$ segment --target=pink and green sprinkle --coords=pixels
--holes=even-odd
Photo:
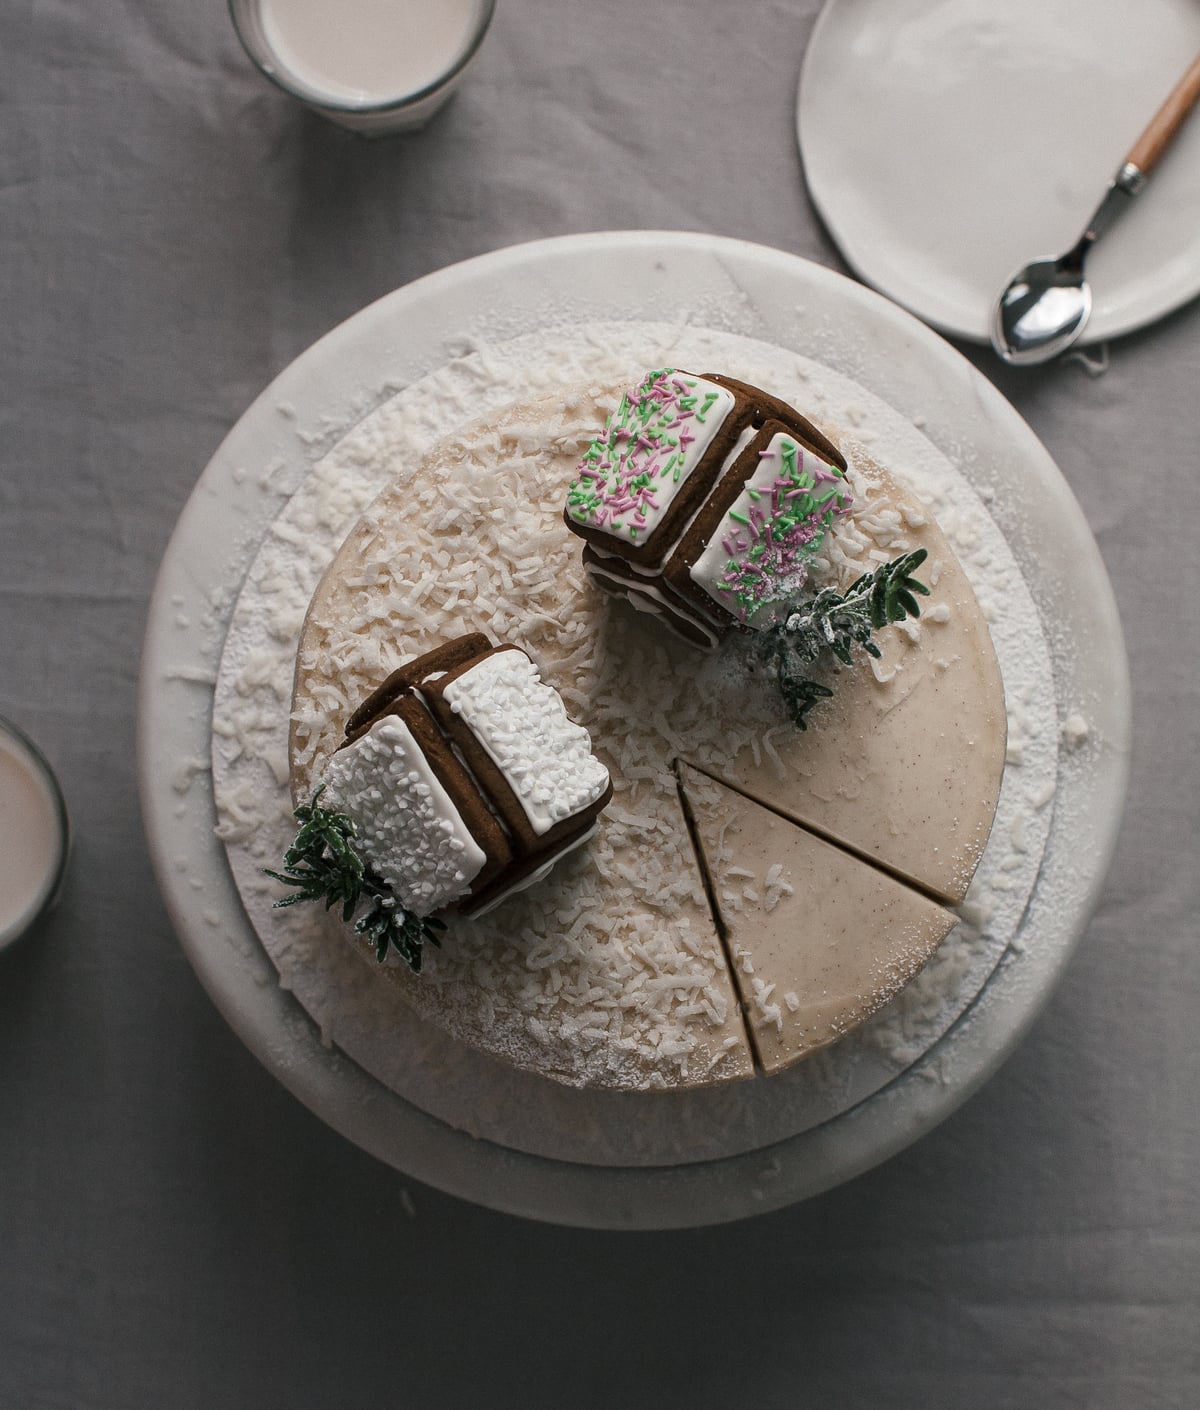
[[[660,506],[652,491],[660,485],[679,482],[686,463],[687,447],[697,439],[692,426],[701,425],[719,394],[710,391],[702,399],[693,392],[697,382],[669,369],[652,370],[634,391],[624,395],[601,435],[590,443],[567,493],[567,513],[578,522],[636,539],[646,523],[647,510],[657,513]]]
[[[807,579],[809,569],[835,516],[849,511],[852,497],[839,471],[828,466],[791,440],[779,441],[780,472],[769,485],[747,486],[748,511],[731,509],[727,514],[721,543],[728,560],[715,586],[728,607],[744,622],[770,601],[797,592]],[[775,458],[773,450],[761,452],[762,458]]]

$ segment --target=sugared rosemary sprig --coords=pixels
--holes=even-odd
[[[268,876],[297,890],[273,903],[276,909],[307,901],[324,901],[327,910],[340,903],[343,922],[349,922],[363,900],[368,906],[353,928],[374,946],[377,958],[382,964],[390,947],[417,973],[421,969],[423,944],[441,945],[437,934],[445,928],[441,920],[416,916],[401,906],[381,878],[367,866],[351,840],[358,835],[355,823],[347,815],[318,806],[324,786],[316,790],[310,802],[295,809],[294,816],[301,825],[283,860],[283,872],[264,868]]]
[[[828,587],[787,615],[784,619],[759,633],[756,640],[759,653],[775,669],[783,699],[795,724],[806,730],[806,716],[819,701],[832,696],[832,689],[806,675],[807,668],[828,650],[844,663],[851,664],[855,645],[877,659],[882,653],[872,638],[874,632],[889,624],[921,615],[916,595],[929,596],[929,588],[912,576],[928,554],[923,548],[895,559],[860,577],[842,595]]]

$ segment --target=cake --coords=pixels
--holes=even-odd
[[[722,414],[656,526],[621,538],[604,524],[580,526],[578,484],[629,391],[606,386],[507,410],[457,431],[386,490],[347,537],[311,601],[297,656],[289,761],[296,799],[312,796],[350,733],[367,723],[386,678],[460,637],[481,631],[535,660],[583,728],[612,783],[612,799],[588,836],[547,875],[477,918],[449,915],[442,945],[418,977],[395,963],[380,970],[420,1013],[463,1042],[568,1085],[623,1089],[699,1086],[777,1071],[840,1038],[898,993],[947,935],[988,836],[1004,762],[1004,697],[986,623],[965,575],[929,512],[866,452],[731,377],[670,373]],[[849,586],[866,571],[920,549],[931,597],[922,617],[879,633],[880,659],[820,667],[831,691],[802,731],[790,719],[754,645],[761,608],[788,603],[791,592]],[[715,538],[700,518],[727,516],[768,451],[784,467],[784,441],[807,463],[809,506],[799,551],[779,560],[780,594],[748,605],[713,597],[711,607],[680,591],[680,575]],[[453,722],[432,691],[426,707],[444,735]],[[663,605],[686,641],[663,631]]]

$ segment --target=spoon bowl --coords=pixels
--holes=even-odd
[[[1022,267],[1008,282],[993,309],[990,330],[992,346],[1003,360],[1014,365],[1031,365],[1049,361],[1070,347],[1082,335],[1092,310],[1092,293],[1083,273],[1087,252],[1141,190],[1151,169],[1156,165],[1200,96],[1200,59],[1198,55],[1140,137],[1109,185],[1104,197],[1077,243],[1061,258],[1041,258]]]
[[[1014,365],[1029,365],[1046,361],[1062,353],[1080,337],[1092,311],[1092,293],[1083,273],[1082,261],[1071,263],[1069,255],[1058,259],[1044,258],[1032,262],[1012,277],[993,310],[991,333],[992,343],[1004,360]]]

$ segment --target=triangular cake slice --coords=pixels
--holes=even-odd
[[[760,1063],[767,1073],[778,1071],[844,1036],[888,1003],[917,973],[957,922],[955,915],[920,892],[682,763],[679,767],[681,789],[721,921],[729,959]]]
[[[1006,748],[1006,720],[1002,679],[985,616],[964,571],[934,519],[916,497],[854,447],[850,464],[868,470],[870,503],[859,492],[854,511],[860,523],[868,517],[882,536],[894,535],[889,555],[925,548],[928,556],[918,575],[932,590],[918,619],[884,629],[876,638],[883,655],[877,662],[862,656],[829,678],[835,694],[813,709],[804,732],[787,726],[771,732],[769,748],[744,750],[712,771],[743,793],[956,905],[962,901],[988,839],[999,795]],[[843,590],[855,573],[877,565],[869,560],[843,569]]]

